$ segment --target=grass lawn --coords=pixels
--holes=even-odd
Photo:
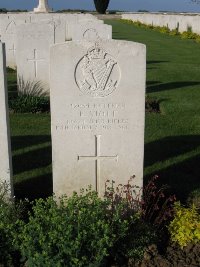
[[[161,183],[170,185],[172,192],[176,193],[177,197],[183,201],[185,200],[190,192],[200,187],[200,74],[200,44],[197,44],[190,40],[182,40],[178,37],[169,36],[147,29],[145,29],[126,24],[116,20],[107,20],[106,23],[113,26],[113,38],[127,40],[144,43],[147,47],[147,94],[159,100],[161,110],[161,114],[146,114],[145,145],[145,158],[144,167],[145,181],[154,174],[159,174]],[[46,196],[52,192],[51,152],[50,129],[50,115],[46,114],[11,114],[12,149],[13,151],[13,164],[15,184],[15,194],[19,197],[31,197]],[[9,92],[14,89],[13,74],[8,74]]]

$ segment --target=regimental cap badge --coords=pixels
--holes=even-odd
[[[88,51],[86,55],[79,61],[76,67],[75,73],[75,77],[77,85],[82,93],[94,97],[104,97],[109,95],[117,88],[120,78],[120,72],[118,64],[116,60],[103,49],[99,45],[99,43],[96,43],[95,46],[91,47]]]

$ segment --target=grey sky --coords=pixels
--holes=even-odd
[[[114,9],[132,11],[136,11],[140,9],[143,9],[151,11],[175,11],[182,12],[180,11],[187,12],[200,12],[200,5],[193,3],[189,0],[110,0],[109,9]],[[54,10],[61,9],[78,9],[76,8],[83,9],[94,10],[93,0],[49,0],[49,4]],[[10,9],[25,9],[32,10],[36,5],[37,7],[38,0],[0,0],[0,7]]]

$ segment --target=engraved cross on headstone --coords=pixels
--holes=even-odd
[[[97,192],[100,192],[101,174],[101,168],[100,164],[102,160],[113,160],[118,161],[118,155],[112,156],[101,156],[101,135],[95,135],[95,155],[93,156],[78,156],[78,161],[82,160],[86,160],[95,161],[95,188]]]
[[[15,57],[16,47],[15,49],[15,45],[14,42],[12,48],[9,49],[9,51],[12,51],[13,57]]]
[[[38,50],[34,49],[34,57],[31,59],[27,59],[27,61],[32,61],[34,64],[34,74],[36,78],[37,76],[38,63],[39,61],[43,61],[46,59],[43,59],[37,58],[37,51]]]

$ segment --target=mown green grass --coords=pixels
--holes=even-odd
[[[123,23],[119,21],[105,21],[113,26],[113,38],[139,42],[146,44],[147,50],[147,86],[146,91],[149,96],[154,97],[160,100],[161,114],[146,114],[145,141],[145,153],[144,172],[146,180],[154,174],[159,174],[161,183],[170,185],[171,191],[176,193],[178,198],[184,200],[192,190],[200,188],[200,107],[199,103],[200,99],[200,45],[191,40],[183,40],[178,37],[171,36],[150,30]]]
[[[136,27],[132,25],[128,25],[116,20],[109,20],[105,22],[113,26],[113,38],[145,43],[147,47],[147,94],[160,100],[161,114],[146,114],[145,143],[145,158],[144,167],[145,181],[154,174],[159,174],[161,183],[168,184],[171,188],[171,192],[175,193],[179,199],[184,200],[192,190],[200,188],[200,107],[199,103],[200,99],[200,44],[197,44],[190,40],[182,40],[178,37],[170,36],[147,29]],[[13,164],[15,184],[15,192],[18,197],[31,197],[46,196],[52,192],[51,150],[50,127],[50,115],[44,114],[11,114],[12,147],[13,153]],[[9,90],[13,78],[9,74]]]

